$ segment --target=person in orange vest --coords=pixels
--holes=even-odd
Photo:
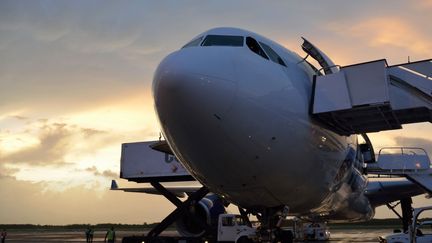
[[[114,243],[116,238],[115,234],[114,227],[111,227],[111,229],[107,231],[106,236],[105,234],[104,242],[113,243]]]

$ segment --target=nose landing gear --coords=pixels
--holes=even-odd
[[[263,242],[269,242],[274,243],[278,242],[285,243],[292,243],[294,239],[294,235],[292,229],[286,229],[282,228],[282,224],[288,215],[289,209],[286,205],[285,207],[269,208],[264,209],[261,214],[258,214],[257,217],[261,223],[261,225],[257,231],[258,238]]]

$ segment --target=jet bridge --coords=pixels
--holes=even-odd
[[[326,125],[332,130],[342,135],[349,135],[398,129],[402,128],[402,124],[425,122],[432,122],[432,59],[416,62],[388,66],[387,61],[385,59],[342,67],[339,71],[315,76],[313,82],[313,87],[310,110],[312,116]]]

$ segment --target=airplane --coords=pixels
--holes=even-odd
[[[260,35],[243,29],[222,27],[209,30],[198,35],[180,49],[170,54],[162,60],[155,72],[152,88],[155,108],[165,140],[152,145],[152,149],[174,155],[190,176],[206,188],[201,195],[183,203],[195,203],[209,192],[225,202],[238,205],[243,215],[254,214],[265,228],[274,229],[283,212],[307,220],[326,222],[366,221],[373,218],[376,207],[401,200],[404,215],[408,215],[411,208],[411,197],[431,192],[429,178],[420,181],[417,169],[406,170],[406,161],[393,168],[377,167],[374,149],[366,133],[396,129],[400,129],[402,124],[432,121],[432,82],[425,72],[432,73],[432,64],[430,60],[389,66],[385,59],[342,67],[334,64],[327,55],[304,38],[302,48],[308,55],[303,57]],[[159,193],[168,197],[179,196],[182,190],[191,194],[186,187],[174,189],[171,195],[169,187],[164,188],[156,181],[151,181],[156,190],[142,189],[150,193]],[[399,177],[393,180],[379,179],[372,181],[368,179],[368,173]],[[408,160],[428,159],[427,154],[422,157],[408,157],[402,152],[396,158]],[[183,234],[204,232],[204,228],[198,230],[183,228]],[[315,60],[321,67],[316,67],[309,61],[309,57]],[[165,221],[172,222],[179,219],[179,214]],[[430,173],[428,164],[423,168],[428,177]],[[365,143],[361,144],[357,135],[362,136]],[[183,205],[177,201],[177,205],[180,209]],[[144,179],[137,182],[150,182]]]

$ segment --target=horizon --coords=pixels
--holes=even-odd
[[[121,226],[142,227],[140,226],[151,227],[160,223],[161,222],[153,222],[149,223],[145,222],[143,223],[134,223],[130,224],[126,223],[99,223],[93,224],[79,223],[58,225],[54,224],[53,225],[49,224],[0,224],[0,229],[4,229],[1,227],[10,226],[15,226],[19,227],[20,226],[43,227],[67,227],[80,226],[78,227],[85,226],[97,226],[101,227],[114,225]],[[395,224],[402,224],[400,219],[396,218],[374,218],[369,221],[353,222],[331,222],[327,224],[332,225],[366,225],[371,224],[371,225],[382,222],[390,221]],[[426,217],[421,219],[424,220],[432,219],[431,217]],[[176,227],[174,225],[170,225],[168,228]],[[259,222],[256,220],[251,220],[251,222]],[[286,221],[292,220],[291,218]]]

